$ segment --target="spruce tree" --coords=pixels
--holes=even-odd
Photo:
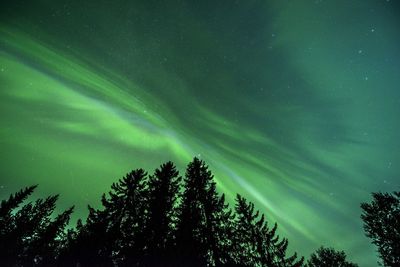
[[[6,230],[5,227],[6,220],[11,217],[11,211],[19,207],[22,203],[25,200],[30,196],[37,187],[37,185],[32,186],[28,187],[22,189],[14,194],[11,194],[9,198],[7,200],[3,200],[0,204],[0,232],[1,234],[3,230]]]
[[[64,261],[61,263],[65,266],[73,266],[78,265],[83,267],[88,266],[97,266],[102,267],[113,266],[113,250],[115,246],[114,238],[113,234],[110,230],[110,221],[105,211],[97,210],[89,206],[89,214],[84,225],[81,220],[78,221],[76,229],[77,230],[76,234],[70,233],[70,237],[75,238],[74,240],[70,240],[69,244],[70,246],[66,251],[70,253],[62,256]]]
[[[145,264],[148,266],[169,266],[171,260],[169,255],[172,253],[172,247],[174,246],[175,238],[174,239],[177,220],[177,209],[179,198],[181,182],[182,178],[172,162],[167,162],[159,168],[155,170],[154,174],[150,176],[148,188],[148,204],[149,204],[146,224],[145,228],[146,246],[146,253]]]
[[[23,257],[18,263],[22,266],[28,266],[32,265],[39,266],[54,266],[56,263],[60,253],[65,235],[65,229],[68,224],[71,215],[73,211],[73,206],[62,213],[56,216],[54,220],[49,220],[50,214],[46,218],[42,218],[41,222],[35,231],[35,238],[30,239],[29,243],[24,245],[25,247]],[[55,205],[53,209],[54,211]]]
[[[400,266],[400,192],[393,192],[393,194],[385,193],[372,193],[373,199],[371,203],[362,203],[361,207],[363,211],[361,217],[364,223],[364,229],[368,237],[372,239],[372,243],[377,246],[380,257],[384,266]]]
[[[231,260],[226,257],[226,250],[227,244],[226,235],[229,224],[230,213],[224,199],[224,195],[220,196],[216,191],[216,185],[213,180],[213,176],[205,163],[198,158],[194,158],[187,167],[184,182],[184,189],[182,203],[180,209],[180,215],[178,224],[177,239],[177,248],[181,266],[221,266]]]
[[[52,219],[58,195],[48,197],[45,199],[39,199],[34,202],[27,203],[18,210],[17,209],[22,203],[34,190],[37,186],[31,186],[20,191],[15,194],[10,196],[8,200],[2,201],[0,208],[0,222],[1,226],[0,231],[0,254],[1,266],[51,266],[55,264],[61,245],[65,228],[68,222],[73,209],[71,208]]]
[[[119,262],[123,264],[132,265],[140,261],[144,254],[144,249],[146,241],[144,234],[144,229],[147,218],[147,207],[148,203],[147,188],[147,173],[142,169],[137,169],[129,174],[117,183],[112,185],[112,190],[109,194],[109,199],[103,196],[102,203],[105,208],[109,222],[108,229],[110,235],[114,237],[115,248],[113,257]]]
[[[143,234],[146,216],[145,212],[147,203],[146,186],[147,173],[142,169],[138,169],[131,172],[117,182],[112,184],[111,189],[107,197],[104,193],[101,200],[103,209],[95,209],[89,206],[89,214],[85,224],[79,222],[77,228],[77,233],[70,233],[71,239],[70,243],[71,247],[66,250],[71,254],[64,255],[65,259],[75,265],[86,266],[115,266],[135,265],[140,261],[144,254],[145,238]]]
[[[15,216],[11,213],[20,206],[33,192],[37,186],[36,184],[35,186],[27,187],[11,195],[7,200],[3,200],[0,204],[0,258],[6,265],[10,265],[17,260],[17,250],[21,245],[23,232],[16,228]]]
[[[276,235],[277,225],[276,223],[272,229],[269,228],[264,216],[265,215],[260,215],[259,211],[254,211],[254,204],[250,202],[249,203],[241,196],[237,194],[236,203],[235,237],[234,241],[235,245],[235,258],[238,263],[243,266],[289,267],[303,266],[303,258],[298,259],[297,254],[288,257],[286,254],[288,243],[287,239],[281,239]]]
[[[330,248],[320,247],[317,251],[311,254],[310,258],[307,262],[307,267],[322,267],[320,266],[329,267],[357,267],[358,265],[354,263],[346,261],[346,255],[344,251],[337,251],[332,248]]]

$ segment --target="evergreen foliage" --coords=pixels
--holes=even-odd
[[[234,251],[238,252],[235,260],[245,266],[259,266],[294,267],[303,266],[303,258],[298,259],[297,254],[293,254],[292,256],[286,256],[286,252],[288,244],[288,240],[284,238],[280,239],[276,234],[277,226],[276,222],[273,227],[269,228],[264,216],[258,211],[254,211],[254,203],[247,203],[246,199],[239,195],[236,196],[236,212],[237,216],[235,222],[235,242],[236,246]]]
[[[195,159],[188,165],[184,182],[185,186],[182,198],[182,203],[179,209],[179,218],[177,230],[177,252],[179,250],[180,266],[221,266],[231,261],[226,253],[229,245],[228,226],[230,225],[231,213],[225,201],[224,195],[218,195],[213,177],[206,164],[197,158],[193,158]]]
[[[39,199],[34,202],[30,202],[20,207],[24,201],[34,190],[37,186],[30,186],[10,196],[8,200],[2,200],[0,207],[0,258],[1,266],[55,266],[65,234],[65,227],[67,226],[73,207],[58,215],[53,220],[52,217],[58,195],[48,197],[45,199]]]
[[[364,229],[368,237],[372,239],[372,243],[376,245],[384,266],[400,266],[400,192],[393,192],[393,194],[387,193],[372,193],[373,199],[371,203],[362,203],[361,207],[363,211],[361,217],[364,222]]]
[[[22,202],[30,195],[31,195],[37,186],[36,184],[35,186],[33,186],[27,187],[14,194],[11,194],[8,200],[2,200],[1,204],[0,205],[0,219],[1,217],[0,224],[0,230],[4,230],[4,226],[5,227],[7,222],[6,220],[10,218],[11,218],[11,211],[19,207]]]
[[[58,196],[52,196],[22,205],[37,186],[26,187],[0,203],[0,266],[90,266],[107,267],[111,266],[176,267],[184,266],[237,267],[357,267],[354,263],[347,262],[345,252],[322,247],[312,254],[305,266],[303,257],[298,257],[296,253],[287,255],[288,240],[277,235],[277,224],[269,225],[263,214],[256,210],[253,204],[238,194],[233,211],[227,203],[224,195],[218,193],[213,175],[204,161],[195,158],[188,165],[183,179],[172,162],[163,163],[151,176],[142,169],[136,169],[111,185],[111,191],[101,197],[101,208],[88,207],[89,213],[85,222],[78,220],[76,227],[66,229],[73,207],[57,215],[53,215]],[[367,234],[379,248],[385,266],[399,266],[399,193],[389,194],[378,193],[371,204],[362,203],[364,226]]]
[[[332,248],[330,248],[320,247],[317,251],[313,253],[308,261],[306,266],[309,267],[323,267],[321,266],[328,267],[357,267],[358,265],[347,261],[346,259],[346,255],[344,251],[337,251]]]
[[[149,180],[148,195],[148,208],[147,217],[144,229],[147,244],[145,252],[144,265],[149,266],[166,266],[171,264],[173,251],[175,246],[176,227],[178,220],[178,208],[181,189],[181,184],[182,178],[172,162],[167,162],[158,169],[155,170],[154,175],[150,176]]]
[[[144,228],[145,221],[147,217],[145,213],[146,209],[147,197],[146,185],[147,181],[147,174],[143,169],[138,169],[131,172],[117,182],[112,184],[111,189],[107,197],[104,193],[101,200],[103,209],[95,209],[89,206],[89,214],[85,224],[78,222],[76,233],[71,233],[70,248],[64,254],[62,258],[69,262],[64,264],[74,266],[78,264],[82,266],[126,266],[140,261],[144,254],[145,243]]]

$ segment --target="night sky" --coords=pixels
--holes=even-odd
[[[86,204],[98,205],[100,194],[107,191],[111,183],[132,169],[145,168],[150,172],[167,160],[173,160],[181,171],[194,156],[204,159],[216,176],[219,188],[231,201],[238,192],[255,203],[264,212],[271,223],[277,221],[281,234],[289,239],[290,249],[307,256],[321,245],[345,250],[349,258],[363,266],[377,266],[375,249],[363,234],[359,203],[371,200],[370,192],[400,190],[400,154],[400,2],[392,0],[300,0],[150,1],[105,1],[13,0],[0,3],[0,198],[5,197],[24,186],[39,184],[35,197],[60,193],[59,209],[75,205],[76,210],[73,221],[86,215]]]

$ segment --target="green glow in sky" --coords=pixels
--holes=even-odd
[[[399,190],[400,141],[399,137],[400,92],[399,15],[400,5],[394,1],[381,0],[333,1],[116,1],[16,1],[0,5],[0,155],[1,163],[0,194],[2,198],[24,186],[40,184],[37,196],[60,193],[59,209],[76,205],[75,219],[86,215],[86,204],[98,205],[100,194],[108,190],[110,184],[130,170],[141,167],[150,172],[167,160],[173,160],[182,171],[192,156],[199,156],[208,163],[216,176],[219,187],[231,200],[237,192],[254,202],[272,222],[277,221],[282,234],[290,239],[290,248],[306,256],[321,245],[344,249],[352,260],[363,266],[377,266],[374,250],[363,232],[359,204],[370,199],[369,192]]]

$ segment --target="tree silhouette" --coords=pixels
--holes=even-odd
[[[2,233],[6,230],[5,226],[6,228],[8,221],[6,220],[11,220],[12,216],[11,217],[11,212],[22,204],[22,203],[28,196],[32,194],[37,187],[37,185],[27,187],[14,194],[10,195],[9,199],[5,200],[2,200],[1,204],[0,205],[0,233]]]
[[[364,229],[368,237],[372,239],[372,243],[376,245],[381,259],[384,266],[400,266],[400,192],[393,192],[393,194],[385,193],[372,193],[373,199],[371,203],[362,203],[361,207],[363,211],[361,217],[364,222]]]
[[[216,191],[216,185],[213,180],[213,176],[205,163],[197,158],[194,158],[192,162],[187,166],[182,203],[180,207],[180,214],[177,232],[177,249],[181,266],[221,266],[231,261],[227,257],[228,254],[226,250],[229,243],[227,237],[229,222],[231,215],[223,195],[218,195]]]
[[[236,262],[239,262],[241,266],[259,266],[278,267],[289,266],[293,267],[302,266],[304,259],[302,258],[298,259],[297,254],[287,257],[286,252],[289,240],[285,239],[280,240],[279,236],[276,236],[277,225],[276,223],[272,229],[269,228],[264,216],[265,215],[260,215],[259,211],[254,211],[254,203],[249,203],[241,196],[237,194],[236,201],[236,212],[237,216],[235,222],[235,242],[236,246],[234,250],[236,253]]]
[[[109,200],[103,196],[102,203],[105,207],[111,220],[109,226],[111,239],[114,239],[115,245],[114,255],[117,260],[121,263],[127,265],[131,265],[137,262],[144,255],[144,251],[146,240],[144,228],[147,217],[146,213],[148,200],[147,191],[147,173],[142,169],[137,169],[125,177],[117,184],[112,184],[112,190],[109,194],[110,198]],[[119,239],[114,238],[119,235]]]
[[[0,211],[0,252],[1,266],[51,266],[55,264],[58,253],[62,243],[65,228],[73,211],[73,207],[60,214],[53,220],[51,218],[53,214],[58,195],[48,197],[45,199],[37,199],[34,203],[30,202],[23,206],[18,211],[17,209],[30,194],[32,194],[36,186],[32,186],[24,189],[9,197],[9,199],[1,202]]]
[[[307,267],[322,267],[320,266],[329,267],[356,267],[359,265],[346,261],[346,255],[344,251],[336,251],[332,248],[330,248],[320,247],[317,251],[312,254],[311,254],[310,258],[307,262]]]
[[[104,193],[101,200],[103,209],[95,209],[89,206],[89,214],[85,224],[78,222],[76,233],[72,232],[69,233],[70,241],[70,246],[63,255],[63,266],[68,264],[84,266],[126,266],[136,264],[144,254],[145,241],[144,232],[144,222],[146,218],[145,212],[147,200],[146,191],[146,182],[147,174],[143,169],[138,169],[131,172],[117,182],[112,184],[111,189],[107,197]]]
[[[182,178],[172,162],[167,162],[158,169],[155,170],[154,175],[150,176],[148,190],[148,218],[145,225],[145,235],[147,242],[145,254],[145,265],[150,266],[169,266],[171,260],[169,256],[172,252],[175,240],[175,231],[178,218],[178,213],[177,209],[181,188],[181,184]]]

